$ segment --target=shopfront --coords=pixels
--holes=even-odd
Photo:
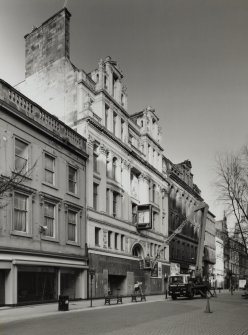
[[[0,304],[12,306],[39,303],[43,303],[57,301],[59,295],[68,295],[70,300],[81,299],[87,299],[87,265],[85,260],[79,260],[61,259],[44,257],[29,257],[26,259],[16,256],[16,259],[10,259],[5,263],[8,265],[8,269],[0,269]]]
[[[28,266],[18,266],[17,289],[17,300],[18,304],[27,303],[35,303],[55,301],[58,295],[58,271],[55,267],[35,266],[30,267]]]

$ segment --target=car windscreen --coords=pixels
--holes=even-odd
[[[183,283],[183,277],[181,276],[171,276],[169,280],[170,284],[176,284]]]

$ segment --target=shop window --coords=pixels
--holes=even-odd
[[[45,182],[50,184],[53,185],[55,184],[55,158],[52,156],[46,153],[45,153],[44,157],[45,161],[44,168],[45,176]]]
[[[27,233],[27,229],[28,209],[28,196],[24,195],[20,193],[15,192],[14,195],[14,211],[13,226],[13,230]]]
[[[57,284],[58,281],[57,276],[57,270],[53,267],[42,267],[34,266],[30,267],[24,266],[18,266],[17,283],[17,295],[18,303],[35,303],[42,302],[55,301],[58,295]]]
[[[27,172],[28,168],[28,144],[25,142],[21,140],[16,138],[15,141],[15,170],[19,172],[23,173]]]
[[[77,192],[77,169],[76,169],[71,166],[69,166],[68,169],[68,191],[71,193],[76,194]]]

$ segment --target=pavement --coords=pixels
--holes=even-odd
[[[242,299],[241,295],[243,291],[235,291],[233,295],[228,291],[222,291],[221,293],[217,292],[217,298],[205,299],[196,298],[191,300],[185,299],[180,299],[173,301],[170,298],[166,300],[164,295],[148,296],[146,302],[131,303],[131,297],[123,298],[123,305],[104,305],[104,299],[93,300],[93,307],[90,307],[90,300],[82,301],[70,302],[69,311],[65,312],[59,312],[57,303],[9,308],[0,308],[0,322],[6,335],[54,334],[97,335],[101,334],[110,335],[209,335],[248,335],[248,299]]]
[[[131,302],[131,297],[126,297],[122,299],[123,304],[116,304],[106,305],[104,304],[105,300],[103,299],[93,299],[91,308],[91,300],[69,301],[69,311],[64,312],[62,311],[58,311],[58,303],[54,303],[31,305],[26,306],[6,307],[0,307],[0,324],[10,322],[29,319],[34,318],[44,317],[54,315],[60,315],[63,313],[71,313],[81,311],[86,311],[105,308],[111,308],[124,306],[138,304],[142,303],[146,303],[165,300],[165,295],[153,295],[149,296],[146,296],[146,302]],[[169,296],[167,300],[168,301],[170,300]]]

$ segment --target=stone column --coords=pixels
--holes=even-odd
[[[17,273],[18,273],[16,265],[12,264],[11,269],[10,271],[6,271],[5,288],[5,304],[10,305],[16,305],[17,303]]]
[[[58,286],[57,291],[57,297],[58,299],[60,294],[61,296],[61,270],[62,269],[58,268],[57,273],[57,288]]]

